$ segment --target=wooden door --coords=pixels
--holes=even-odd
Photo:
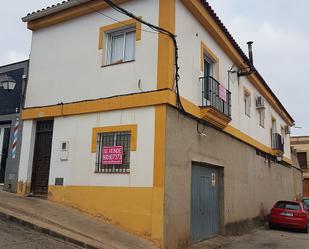
[[[33,166],[32,177],[31,190],[32,194],[39,196],[46,196],[48,192],[49,173],[50,167],[50,162],[52,145],[53,125],[53,120],[46,121],[38,121],[36,131],[36,140],[34,153]]]

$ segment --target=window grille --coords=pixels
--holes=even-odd
[[[126,173],[130,172],[130,153],[131,135],[131,131],[126,131],[122,132],[106,132],[97,134],[97,141],[96,164],[96,173]],[[122,160],[122,164],[104,164],[103,159],[103,147],[111,147],[113,146],[122,146],[123,148]]]

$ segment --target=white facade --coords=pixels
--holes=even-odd
[[[260,126],[258,113],[255,102],[256,96],[260,94],[247,77],[240,77],[239,81],[236,73],[230,74],[230,81],[228,85],[228,72],[233,66],[233,71],[238,69],[227,55],[200,23],[196,20],[185,6],[180,1],[176,1],[176,31],[180,54],[179,62],[181,79],[180,80],[180,94],[190,101],[197,105],[201,105],[202,93],[202,84],[199,78],[204,76],[201,70],[201,42],[204,42],[209,49],[219,58],[219,77],[215,75],[219,82],[231,91],[231,115],[232,120],[230,125],[253,138],[268,147],[271,147],[271,138],[270,134],[272,117],[276,120],[277,128],[277,132],[281,134],[281,127],[288,125],[265,99],[265,123],[264,127]],[[251,103],[250,118],[245,114],[244,93],[244,88],[250,91],[251,99]],[[284,156],[290,158],[290,140],[289,135],[285,135],[285,152]]]
[[[116,23],[115,21],[95,12],[94,13],[42,29],[33,32],[32,44],[30,58],[29,84],[28,85],[25,107],[30,107],[43,106],[57,104],[61,102],[65,103],[89,99],[94,99],[145,91],[155,90],[157,81],[158,35],[142,24],[142,29],[150,32],[142,32],[141,40],[136,41],[135,61],[121,64],[102,67],[103,63],[103,50],[98,48],[100,27]],[[125,8],[146,20],[156,25],[158,24],[158,1],[148,0],[134,1],[121,5]],[[109,8],[101,11],[103,14],[119,21],[123,21],[130,18]]]
[[[52,143],[52,150],[50,168],[49,185],[55,185],[55,178],[64,178],[64,185],[75,186],[107,186],[130,187],[152,187],[153,183],[154,133],[154,107],[142,108],[107,112],[56,118],[54,120],[54,129]],[[99,127],[125,125],[132,125],[137,124],[137,151],[130,151],[130,174],[113,174],[95,173],[95,169],[96,153],[91,153],[92,133],[92,128]],[[22,154],[21,165],[19,175],[19,180],[23,182],[30,182],[31,180],[35,127],[35,121],[25,121],[25,139],[22,148]],[[67,160],[61,160],[61,143],[64,141],[68,142],[68,156]]]
[[[33,38],[30,62],[29,80],[25,107],[34,107],[52,105],[77,101],[102,98],[145,91],[155,90],[157,83],[158,42],[157,34],[142,31],[141,40],[136,41],[135,61],[131,62],[103,67],[103,50],[98,48],[100,27],[115,23],[115,21],[97,13],[93,13],[33,32]],[[51,162],[50,185],[54,184],[55,177],[64,177],[64,185],[133,186],[152,186],[154,138],[154,107],[146,108],[55,118]],[[237,78],[236,74],[230,74],[230,80],[228,84],[228,71],[233,67],[233,62],[211,36],[180,1],[176,1],[176,31],[179,48],[180,84],[180,94],[194,104],[200,105],[202,96],[200,77],[204,76],[201,70],[201,42],[204,42],[207,46],[219,59],[219,73],[216,77],[218,81],[231,91],[232,119],[230,125],[270,148],[271,140],[270,131],[272,123],[272,118],[276,120],[278,134],[286,123],[266,100],[265,123],[264,127],[260,126],[258,112],[255,106],[255,98],[259,93],[246,77]],[[91,153],[90,148],[92,128],[96,127],[126,124],[134,124],[136,119],[138,125],[139,153],[131,151],[132,171],[127,175],[105,175],[94,173],[95,153]],[[19,181],[30,181],[35,133],[35,121],[25,121],[25,134],[22,151]],[[158,1],[133,1],[122,6],[158,26],[159,6]],[[65,161],[60,161],[60,141],[69,141],[69,159]],[[244,107],[244,87],[251,93],[251,105],[250,118],[245,114]],[[120,21],[128,20],[127,16],[122,15],[109,8],[101,12]],[[290,146],[289,135],[285,135],[285,156],[290,158]],[[142,25],[143,30],[149,30],[146,26]],[[147,12],[147,16],[142,15]]]

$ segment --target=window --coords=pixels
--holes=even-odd
[[[306,169],[308,168],[307,161],[307,153],[305,152],[297,152],[297,157],[299,164],[299,165],[302,169]]]
[[[106,56],[106,61],[105,63],[106,65],[132,61],[135,59],[135,48],[136,36],[136,32],[135,28],[129,28],[131,29],[127,29],[113,32],[107,33],[107,37],[108,43],[107,41]]]
[[[277,132],[277,125],[276,121],[272,116],[272,123],[271,128],[272,134],[278,133]]]
[[[259,122],[260,126],[264,128],[265,124],[265,109],[260,109],[258,110],[259,116]]]
[[[251,96],[250,92],[245,89],[244,92],[244,98],[245,114],[249,117],[250,117],[251,101]]]
[[[126,173],[130,172],[130,157],[131,135],[131,131],[122,131],[120,132],[105,132],[97,134],[96,149],[96,173]]]
[[[275,204],[275,208],[285,209],[292,210],[300,210],[301,208],[299,204],[294,202],[293,202],[280,201],[278,202]]]

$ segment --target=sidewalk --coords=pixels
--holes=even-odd
[[[24,197],[2,191],[0,191],[0,217],[15,221],[31,227],[36,230],[52,235],[73,243],[77,244],[86,248],[101,249],[156,249],[157,247],[149,241],[130,234],[113,225],[104,223],[103,221],[84,214],[74,209],[67,207],[45,200],[29,197]]]

